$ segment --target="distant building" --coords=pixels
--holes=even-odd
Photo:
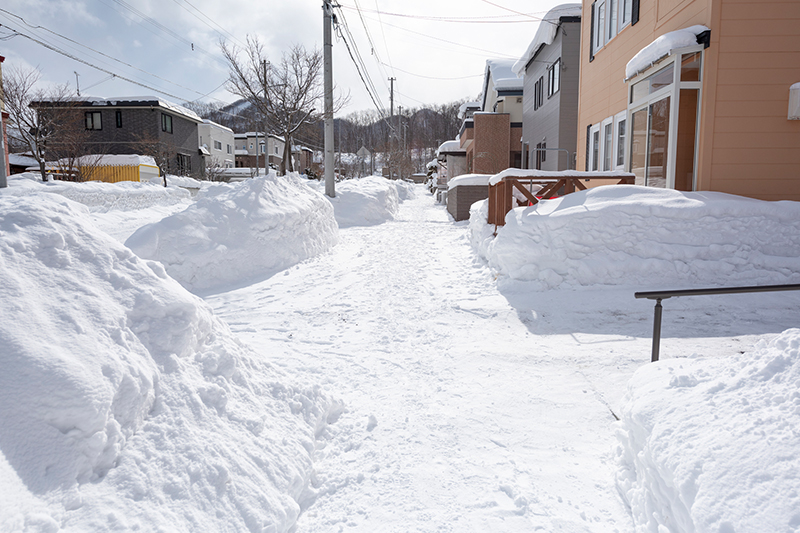
[[[558,5],[546,14],[526,52],[514,66],[513,71],[524,78],[522,144],[523,159],[521,168],[554,171],[574,169],[576,156],[580,45],[581,3]]]
[[[262,132],[234,133],[235,145],[235,167],[244,167],[255,168],[258,155],[258,168],[264,168],[264,156],[267,155],[267,164],[277,168],[282,163],[285,142],[284,138],[270,133],[266,135]]]
[[[67,108],[85,125],[86,135],[85,139],[86,153],[139,154],[152,156],[172,174],[202,176],[204,167],[198,144],[198,125],[204,121],[191,110],[156,97],[147,96],[114,98],[80,97],[65,101],[36,100],[30,104],[39,113],[46,113],[58,108],[62,111]]]
[[[205,157],[205,167],[215,166],[223,168],[231,168],[235,167],[235,160],[234,147],[235,143],[233,130],[209,120],[205,118],[202,123],[198,125],[199,145],[201,152]]]

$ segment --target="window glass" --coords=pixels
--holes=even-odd
[[[164,114],[162,112],[161,118],[162,116],[162,131],[169,133],[173,133],[172,122],[172,118],[170,115]]]
[[[608,16],[609,20],[608,29],[608,40],[610,40],[616,35],[617,31],[617,0],[608,0]]]
[[[598,170],[599,160],[599,130],[593,131],[592,144],[592,166],[591,170]]]
[[[701,58],[702,56],[701,51],[689,54],[684,54],[681,59],[681,67],[680,80],[683,82],[696,82],[700,81]]]
[[[613,123],[609,123],[604,126],[603,137],[604,142],[603,147],[603,166],[602,170],[607,171],[611,170],[612,154],[613,130]]]
[[[620,28],[621,28],[631,22],[632,0],[620,0]]]
[[[624,165],[624,156],[626,133],[626,120],[623,119],[618,122],[617,127],[617,147],[616,162],[616,166],[620,167]]]
[[[699,96],[699,91],[695,89],[681,89],[678,113],[678,128],[676,138],[676,156],[675,189],[683,191],[693,191],[693,186],[697,115]]]
[[[646,181],[647,186],[666,188],[670,106],[670,96],[650,104],[650,122],[648,130],[648,157]]]
[[[597,13],[596,20],[597,27],[595,31],[595,49],[598,49],[602,47],[604,43],[604,39],[606,23],[605,17],[606,13],[606,8],[605,1],[601,2],[597,2],[596,7]]]
[[[650,84],[649,91],[649,95],[673,83],[674,79],[674,63],[672,63],[649,77]]]
[[[117,110],[115,114],[116,116],[116,126],[117,128],[121,128],[122,126],[122,115],[121,110]]]
[[[85,112],[85,123],[86,129],[95,130],[102,130],[102,125],[101,112]]]
[[[631,116],[632,121],[631,136],[630,161],[630,171],[636,175],[636,185],[644,185],[645,169],[647,158],[646,148],[647,144],[647,128],[648,108],[644,108],[634,112]]]

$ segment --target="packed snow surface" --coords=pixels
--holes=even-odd
[[[630,79],[678,49],[697,45],[697,36],[706,31],[710,31],[708,27],[701,25],[696,25],[687,28],[670,32],[660,36],[641,50],[630,59],[626,66],[626,79]]]
[[[337,223],[340,228],[380,224],[388,220],[392,220],[398,211],[400,199],[398,185],[406,192],[408,184],[376,176],[370,176],[361,179],[347,180],[337,183],[334,198],[327,198],[333,206]]]
[[[644,366],[631,378],[621,409],[618,486],[631,509],[637,532],[713,532],[798,531],[800,524],[800,329],[790,329],[770,341],[761,341],[753,351],[721,357],[696,356],[688,359],[672,359]]]
[[[295,385],[279,370],[236,340],[208,306],[171,279],[159,263],[141,259],[94,225],[86,207],[54,194],[0,195],[0,302],[0,466],[0,531],[289,531],[309,498],[314,441],[336,409],[315,386]]]
[[[271,176],[251,179],[231,185],[222,184],[202,189],[195,203],[184,211],[139,229],[125,242],[139,257],[161,261],[170,275],[189,290],[206,293],[272,275],[283,269],[327,250],[337,243],[338,232],[331,205],[323,196],[305,185],[305,181],[295,176],[278,177]]]
[[[670,288],[700,286],[800,283],[800,205],[796,202],[768,202],[712,192],[687,192],[622,185],[599,187],[540,202],[532,207],[514,209],[507,214],[504,226],[498,229],[496,240],[487,240],[481,225],[486,220],[481,213],[473,226],[473,239],[494,269],[513,279],[531,282],[544,289],[572,286],[647,284]]]
[[[635,291],[704,281],[713,269],[726,281],[778,282],[798,279],[798,203],[762,202],[722,194],[674,192],[619,186],[596,189],[512,211],[496,238],[486,220],[486,202],[475,203],[469,225],[455,224],[422,186],[369,179],[352,182],[370,205],[395,192],[397,207],[383,222],[342,228],[337,246],[254,282],[198,300],[172,279],[159,262],[141,259],[121,244],[137,228],[203,202],[182,196],[172,205],[157,205],[167,188],[131,183],[132,208],[86,207],[94,191],[120,192],[112,184],[52,184],[13,178],[0,197],[0,433],[0,531],[248,531],[326,533],[337,531],[500,532],[673,532],[793,531],[798,529],[798,368],[800,296],[796,291],[665,300],[660,363],[649,365],[653,303],[632,298]],[[240,187],[208,188],[208,198],[225,199],[224,206],[206,208],[207,224],[245,229],[267,209],[256,179]],[[531,264],[563,264],[565,279],[533,275],[512,258],[511,247]],[[283,231],[276,254],[294,246],[295,232]],[[624,282],[609,274],[612,266],[630,276]],[[321,184],[300,181],[304,196]],[[234,191],[250,191],[252,201],[244,204]],[[199,265],[203,247],[186,254]],[[52,191],[70,187],[73,201]],[[685,273],[670,279],[668,266]]]

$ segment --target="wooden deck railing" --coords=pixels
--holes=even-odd
[[[489,185],[489,204],[488,223],[497,226],[504,226],[506,214],[513,209],[516,205],[513,193],[515,189],[528,201],[529,205],[535,205],[541,199],[548,199],[558,196],[562,196],[580,190],[587,190],[586,182],[593,180],[599,181],[605,184],[633,184],[635,178],[633,174],[608,172],[598,173],[584,173],[576,171],[568,172],[543,172],[543,177],[529,176],[518,176],[508,175],[504,177],[494,185]],[[534,186],[541,188],[532,192]],[[549,174],[557,177],[544,177]]]

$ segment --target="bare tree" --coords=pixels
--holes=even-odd
[[[71,95],[67,86],[59,86],[47,92],[36,90],[35,86],[40,78],[40,73],[36,70],[11,67],[4,74],[0,88],[6,110],[9,114],[9,135],[17,145],[23,145],[28,149],[39,164],[42,180],[47,181],[45,162],[48,137],[57,130],[60,117],[58,113],[40,113],[30,105],[32,101],[43,100],[67,102]]]
[[[292,139],[294,134],[305,125],[318,122],[323,114],[317,106],[324,94],[321,76],[323,67],[322,52],[317,49],[308,52],[302,45],[293,45],[282,57],[278,64],[272,64],[268,59],[263,45],[258,38],[248,36],[243,59],[240,48],[221,42],[222,53],[230,64],[229,90],[247,100],[285,139],[284,153],[280,168],[281,174],[292,170]],[[339,98],[336,107],[341,108],[347,99]]]

